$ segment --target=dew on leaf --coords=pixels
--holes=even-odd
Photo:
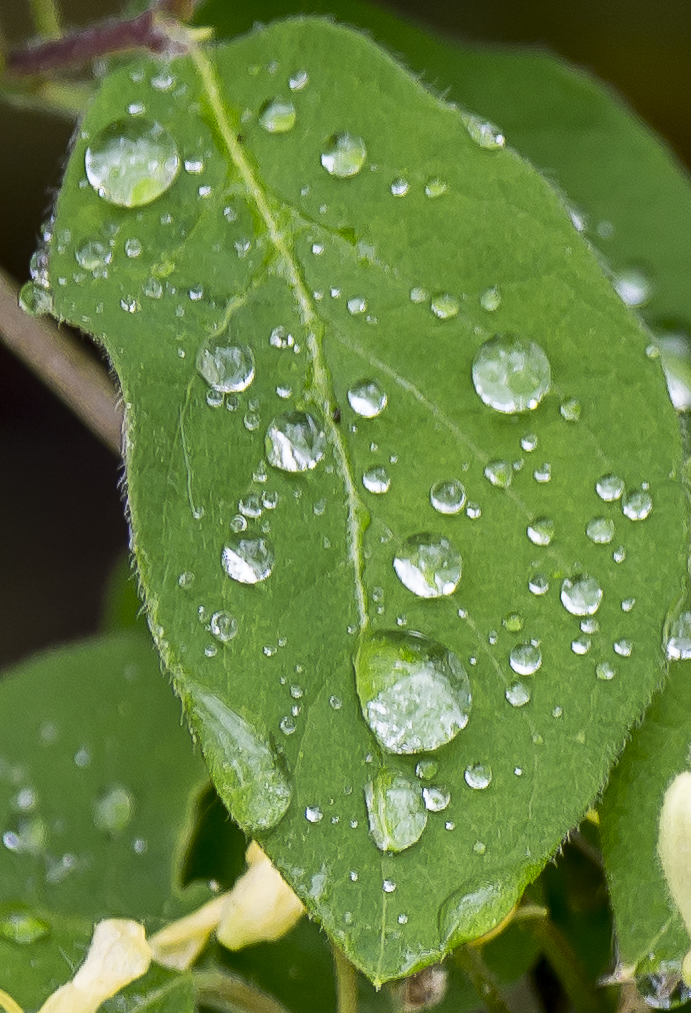
[[[549,361],[541,347],[535,342],[522,340],[514,335],[498,335],[482,344],[473,361],[472,377],[475,390],[484,403],[502,413],[519,413],[536,408],[548,391],[551,383],[551,371]]]
[[[410,537],[404,542],[393,561],[394,569],[403,585],[419,597],[432,598],[452,594],[456,589],[461,578],[462,564],[461,556],[448,538],[437,534],[422,533]]]
[[[327,142],[321,154],[321,164],[330,175],[341,178],[353,177],[358,174],[364,165],[367,157],[367,151],[365,143],[361,137],[347,133],[338,133],[331,136]]]
[[[223,392],[212,388],[206,392],[205,399],[208,406],[212,408],[218,408],[222,406],[224,402],[224,396]]]
[[[365,784],[365,800],[367,808],[370,833],[377,847],[384,852],[400,852],[408,848],[418,840],[424,831],[427,821],[427,815],[419,786],[403,775],[383,766],[373,780]]]
[[[502,620],[502,624],[506,630],[513,633],[515,632],[519,632],[523,629],[524,623],[523,617],[517,612],[509,612]]]
[[[466,501],[466,493],[463,485],[458,479],[447,479],[435,483],[430,490],[430,502],[436,511],[445,515],[455,515],[461,511]]]
[[[305,817],[307,821],[314,824],[320,822],[323,817],[323,812],[319,806],[314,805],[306,807],[305,812]]]
[[[332,709],[336,711],[340,710],[342,706],[342,701],[339,697],[335,695],[331,695],[329,698],[329,704]]]
[[[135,238],[130,238],[125,241],[124,247],[127,258],[136,259],[141,255],[143,248],[141,241]]]
[[[670,623],[669,633],[665,645],[666,655],[669,660],[686,660],[691,658],[691,612],[683,611]]]
[[[563,715],[563,708],[557,704],[552,710],[551,715],[555,718],[561,718]]]
[[[467,724],[471,705],[470,684],[464,668],[457,656],[440,644],[416,632],[393,631],[377,633],[362,639],[356,659],[356,685],[364,717],[383,748],[393,753],[408,754],[433,750],[452,740]]]
[[[625,483],[619,476],[612,474],[607,474],[599,479],[596,484],[596,491],[599,497],[605,502],[612,502],[621,498],[625,488]]]
[[[642,488],[627,493],[622,500],[622,510],[625,516],[633,521],[638,521],[646,519],[651,513],[653,506],[652,498],[646,489]]]
[[[549,518],[537,518],[528,525],[526,532],[529,539],[533,544],[544,547],[550,545],[554,536],[554,521]]]
[[[367,302],[363,297],[358,296],[352,298],[347,301],[347,308],[350,314],[354,316],[364,314],[367,309]]]
[[[561,401],[560,406],[560,414],[567,422],[579,422],[581,415],[581,405],[577,398],[573,397],[569,397]]]
[[[390,188],[392,195],[397,196],[404,196],[409,192],[410,186],[406,179],[399,177],[392,182]]]
[[[546,594],[550,586],[547,577],[541,574],[536,574],[529,579],[528,585],[529,589],[534,595],[539,596]]]
[[[193,585],[195,578],[195,574],[191,571],[183,571],[178,577],[178,586],[184,589],[189,588]]]
[[[587,616],[595,614],[600,606],[603,596],[603,592],[596,579],[586,574],[572,578],[565,578],[562,583],[560,594],[561,602],[569,613],[576,616]]]
[[[98,797],[93,804],[93,818],[94,824],[98,830],[111,835],[116,835],[122,833],[132,819],[134,811],[134,800],[130,792],[120,785],[114,785]]]
[[[622,271],[613,278],[614,289],[625,304],[630,307],[636,307],[644,305],[652,295],[652,286],[649,278],[640,269],[633,268]]]
[[[439,319],[444,320],[452,319],[458,314],[460,307],[460,302],[458,298],[446,292],[438,292],[433,295],[431,299],[430,306],[431,310]]]
[[[209,626],[211,632],[214,637],[223,643],[228,642],[236,636],[238,629],[238,621],[230,614],[222,609],[213,613],[210,619]]]
[[[494,312],[500,307],[502,300],[501,292],[497,286],[493,286],[483,291],[480,297],[480,305],[486,312]]]
[[[471,139],[480,147],[487,150],[496,150],[504,148],[506,141],[502,132],[491,122],[469,113],[462,113],[462,120]]]
[[[519,680],[510,684],[505,691],[505,698],[512,707],[517,708],[525,706],[531,700],[531,692],[529,687],[524,683]]]
[[[551,465],[549,462],[545,462],[536,468],[533,473],[534,480],[541,484],[545,484],[551,481]]]
[[[389,490],[391,482],[390,478],[385,468],[380,466],[377,466],[370,469],[363,474],[362,481],[364,488],[371,493],[376,494],[384,494]]]
[[[538,438],[536,434],[530,433],[522,437],[520,443],[523,450],[527,452],[532,452],[538,447]]]
[[[609,681],[613,679],[616,673],[614,666],[610,663],[605,661],[597,664],[595,670],[597,679],[603,681]]]
[[[19,945],[29,945],[47,936],[51,930],[49,923],[37,917],[27,910],[21,909],[11,909],[0,912],[0,938]]]
[[[246,584],[256,584],[267,579],[271,574],[275,560],[275,554],[270,542],[262,538],[257,539],[236,539],[224,546],[222,554],[222,566],[227,575],[239,583]]]
[[[464,778],[469,787],[476,790],[482,790],[487,788],[490,784],[492,780],[492,771],[489,765],[481,763],[475,763],[467,766],[464,772]]]
[[[429,293],[424,287],[412,287],[408,296],[413,303],[421,303],[426,301],[429,297]]]
[[[429,758],[420,760],[416,765],[415,771],[418,778],[424,781],[430,781],[436,776],[438,769],[438,763],[435,759]]]
[[[91,239],[83,242],[75,251],[75,259],[80,266],[88,271],[96,271],[101,270],[107,266],[111,261],[112,257],[112,251],[109,246],[95,239]]]
[[[253,353],[247,345],[216,346],[200,348],[196,362],[197,370],[213,390],[227,393],[243,391],[252,383],[255,373],[255,365]]]
[[[314,469],[324,456],[326,448],[326,434],[311,414],[295,411],[277,417],[271,423],[266,433],[265,444],[267,460],[273,467],[287,472],[298,473]]]
[[[532,675],[541,667],[542,661],[542,655],[539,647],[531,642],[527,642],[513,647],[510,653],[509,660],[510,665],[514,672],[520,675]]]
[[[260,517],[263,511],[263,506],[258,493],[249,493],[239,501],[238,506],[239,511],[244,517],[254,519]]]
[[[426,182],[424,190],[425,194],[428,198],[436,198],[441,196],[448,192],[448,184],[436,176]]]
[[[387,395],[375,381],[363,380],[349,389],[347,395],[350,406],[359,416],[366,418],[373,418],[381,414],[387,404]]]
[[[384,892],[389,893],[393,893],[396,889],[396,885],[395,881],[389,879],[385,879],[382,884],[382,888]]]
[[[630,597],[632,598],[623,599],[621,602],[621,610],[627,613],[631,611],[635,606],[636,602],[636,598]]]
[[[598,516],[591,519],[586,526],[586,533],[588,538],[595,544],[609,544],[613,539],[615,531],[615,526],[612,519]]]
[[[429,812],[439,812],[445,810],[448,806],[451,800],[451,795],[449,791],[440,787],[427,786],[423,788],[422,795],[425,807]]]
[[[301,69],[291,75],[288,82],[290,90],[294,92],[303,90],[309,82],[309,75],[307,70]]]
[[[258,121],[261,127],[269,133],[284,133],[289,131],[294,127],[296,120],[296,110],[293,102],[279,97],[275,97],[264,104],[259,113]]]
[[[52,312],[53,306],[53,297],[50,291],[38,285],[35,282],[31,281],[24,284],[20,290],[18,300],[20,308],[29,315],[34,316],[41,316]]]
[[[484,476],[493,486],[501,488],[508,488],[511,484],[513,477],[513,469],[511,465],[508,461],[496,460],[488,463],[484,470]]]
[[[481,517],[482,511],[480,505],[472,501],[468,501],[466,508],[466,514],[470,520],[475,520]]]
[[[628,657],[632,654],[633,648],[633,642],[627,639],[623,638],[622,639],[615,641],[613,645],[613,649],[615,653],[622,657]]]
[[[181,162],[176,144],[171,134],[159,124],[143,119],[115,121],[103,129],[94,137],[85,154],[85,168],[88,181],[99,196],[108,202],[123,207],[136,207],[148,204],[166,192],[173,184],[178,174]]]

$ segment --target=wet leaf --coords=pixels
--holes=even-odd
[[[192,754],[188,733],[179,726],[179,707],[171,696],[149,639],[140,635],[122,634],[44,654],[8,672],[0,685],[0,824],[4,845],[0,850],[0,962],[3,986],[24,1008],[35,1008],[57,987],[69,979],[83,959],[91,937],[93,922],[106,917],[126,917],[143,921],[150,932],[194,906],[209,891],[179,889],[176,865],[180,844],[189,831],[194,801],[206,778],[202,762]]]
[[[128,485],[136,552],[154,633],[205,753],[220,795],[356,964],[377,982],[411,972],[500,921],[600,788],[610,763],[663,673],[659,630],[683,579],[685,510],[679,479],[680,438],[659,363],[645,356],[648,339],[607,283],[560,200],[490,125],[438,101],[365,38],[326,23],[296,20],[172,63],[140,62],[105,80],[75,147],[58,205],[49,267],[57,313],[102,338],[121,380],[128,414]],[[387,833],[406,847],[383,854],[369,835],[366,795],[386,807],[395,786],[397,799],[419,791],[427,821],[418,841],[405,827],[406,811],[384,814]]]

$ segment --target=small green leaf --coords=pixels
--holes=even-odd
[[[199,888],[181,894],[176,867],[182,840],[189,834],[194,799],[206,779],[203,765],[192,753],[188,734],[179,725],[179,709],[170,694],[150,641],[142,635],[122,634],[44,654],[5,674],[0,687],[0,827],[4,846],[0,850],[0,963],[3,987],[26,1008],[39,1006],[49,993],[69,978],[85,956],[94,922],[110,916],[141,919],[152,932],[201,900]]]
[[[289,22],[172,63],[140,61],[106,80],[77,140],[58,205],[49,266],[57,313],[102,337],[120,377],[128,410],[128,485],[136,551],[155,636],[195,726],[221,796],[356,964],[378,983],[435,961],[452,945],[484,933],[503,917],[600,788],[610,763],[663,673],[660,635],[668,603],[678,595],[685,572],[685,507],[680,483],[681,441],[659,363],[645,356],[648,339],[609,285],[559,199],[484,120],[472,120],[430,95],[370,42],[344,29],[308,20]],[[370,835],[365,791],[383,768],[415,785],[420,748],[433,752],[437,767],[426,825],[418,841],[396,853],[378,848]],[[129,109],[146,141],[148,158],[109,156],[89,182],[89,151]],[[442,738],[429,739],[423,705],[430,679],[444,716]],[[443,662],[444,680],[432,672],[436,661],[397,656],[410,636]],[[391,677],[382,678],[370,649],[382,640],[392,646]],[[295,106],[294,125],[270,115],[266,103]],[[142,177],[151,168],[168,185],[155,200]],[[253,781],[266,776],[270,757],[272,791],[262,797]],[[253,746],[240,760],[235,750],[240,738]],[[124,189],[132,207],[108,199]]]

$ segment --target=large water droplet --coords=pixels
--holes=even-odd
[[[540,346],[532,341],[524,341],[514,335],[498,335],[483,344],[478,351],[472,364],[472,377],[476,392],[485,404],[502,413],[517,413],[536,408],[548,391],[551,383],[551,371],[548,358]]]
[[[363,474],[362,482],[365,489],[374,494],[382,494],[388,491],[391,483],[390,478],[385,468],[381,466],[377,466],[370,469]]]
[[[263,104],[257,121],[268,133],[284,133],[289,131],[294,127],[296,120],[296,110],[292,101],[277,97]]]
[[[623,494],[625,487],[625,482],[618,476],[611,473],[600,478],[596,483],[596,491],[599,497],[605,502],[612,502],[618,500]]]
[[[548,546],[552,542],[554,535],[554,521],[549,518],[537,518],[527,527],[526,532],[531,542],[536,545],[543,546]]]
[[[378,416],[383,410],[387,403],[387,395],[375,381],[363,380],[348,390],[347,397],[351,407],[360,417],[371,418]]]
[[[462,483],[455,479],[441,480],[434,484],[430,491],[430,501],[435,510],[442,514],[449,515],[455,515],[461,511],[466,501],[466,492]]]
[[[484,470],[484,475],[492,485],[501,488],[508,488],[511,484],[513,477],[513,469],[510,462],[497,460],[489,463]]]
[[[120,785],[114,785],[98,797],[93,804],[93,818],[95,826],[100,830],[111,835],[118,835],[127,827],[132,818],[134,810],[134,801],[130,792]]]
[[[448,538],[434,534],[423,533],[409,537],[403,544],[393,561],[395,572],[405,587],[420,597],[431,598],[452,594],[456,589],[461,578],[462,562],[460,555]]]
[[[365,798],[368,814],[370,832],[377,847],[383,852],[401,852],[416,842],[424,831],[427,821],[427,816],[419,786],[401,774],[385,767],[380,769],[375,778],[365,786]]]
[[[482,790],[487,788],[490,784],[492,780],[492,772],[491,767],[487,764],[478,763],[468,765],[464,772],[464,778],[469,787],[476,790]]]
[[[567,578],[563,581],[560,594],[562,603],[569,613],[578,616],[585,616],[592,615],[599,609],[603,596],[603,592],[595,578],[584,574],[572,579]]]
[[[357,175],[365,163],[367,156],[367,151],[365,143],[361,137],[347,133],[339,133],[331,136],[321,154],[321,164],[328,173],[339,178],[345,178]]]
[[[257,539],[235,539],[224,546],[222,554],[222,566],[229,577],[242,584],[256,584],[268,578],[272,571],[275,560],[275,554],[271,543],[264,538]]]
[[[630,492],[626,494],[622,501],[622,510],[626,517],[633,521],[637,521],[646,519],[652,511],[653,505],[652,498],[646,488],[641,488]]]
[[[471,705],[470,684],[464,668],[457,656],[438,643],[418,633],[395,631],[377,633],[361,641],[356,661],[357,690],[364,716],[382,746],[390,752],[406,754],[433,750],[452,740],[467,724]]]
[[[539,647],[529,641],[528,643],[517,645],[511,650],[509,660],[511,668],[519,675],[532,675],[541,667],[542,661],[542,656]]]
[[[608,544],[613,540],[615,529],[613,520],[601,516],[592,518],[588,523],[586,527],[586,533],[588,538],[595,544]]]
[[[11,908],[0,913],[0,938],[21,945],[29,945],[46,936],[50,933],[51,927],[47,922],[37,917],[27,910],[18,908]]]
[[[311,470],[324,458],[326,447],[326,434],[311,414],[295,411],[276,417],[269,426],[265,440],[267,459],[271,465],[284,471],[295,473]]]
[[[243,391],[252,383],[255,373],[255,363],[252,351],[247,345],[233,345],[227,346],[218,345],[200,349],[196,362],[197,369],[201,375],[215,391],[226,393]]]
[[[113,204],[126,207],[136,207],[148,204],[167,191],[176,179],[181,163],[177,147],[173,137],[160,124],[141,119],[115,121],[99,132],[85,152],[85,166],[87,179],[98,195]]]
[[[524,706],[531,700],[531,692],[529,687],[524,683],[519,680],[514,682],[506,689],[505,694],[506,699],[512,707],[519,708]]]

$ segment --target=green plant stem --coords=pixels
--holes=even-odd
[[[64,402],[109,449],[119,456],[121,451],[122,413],[118,405],[116,390],[103,368],[81,346],[79,342],[46,318],[35,318],[27,315],[18,306],[18,285],[0,270],[0,339]]]
[[[273,997],[252,985],[237,975],[217,970],[192,972],[198,995],[198,1001],[217,1010],[221,1013],[275,1013],[288,1013],[286,1007]]]
[[[37,34],[46,40],[51,39],[59,39],[62,35],[62,31],[58,7],[55,0],[30,0],[32,17]]]
[[[357,978],[355,968],[338,947],[332,944],[332,950],[334,961],[337,996],[337,1013],[357,1013],[358,1003]]]
[[[581,963],[563,934],[549,918],[531,920],[528,924],[540,944],[544,954],[555,972],[572,1003],[576,1013],[605,1013],[609,1008],[604,993],[597,990],[589,980]]]
[[[464,945],[454,951],[454,959],[467,976],[481,1001],[490,1013],[512,1013],[499,991],[492,975],[482,957],[480,951],[469,945]]]

